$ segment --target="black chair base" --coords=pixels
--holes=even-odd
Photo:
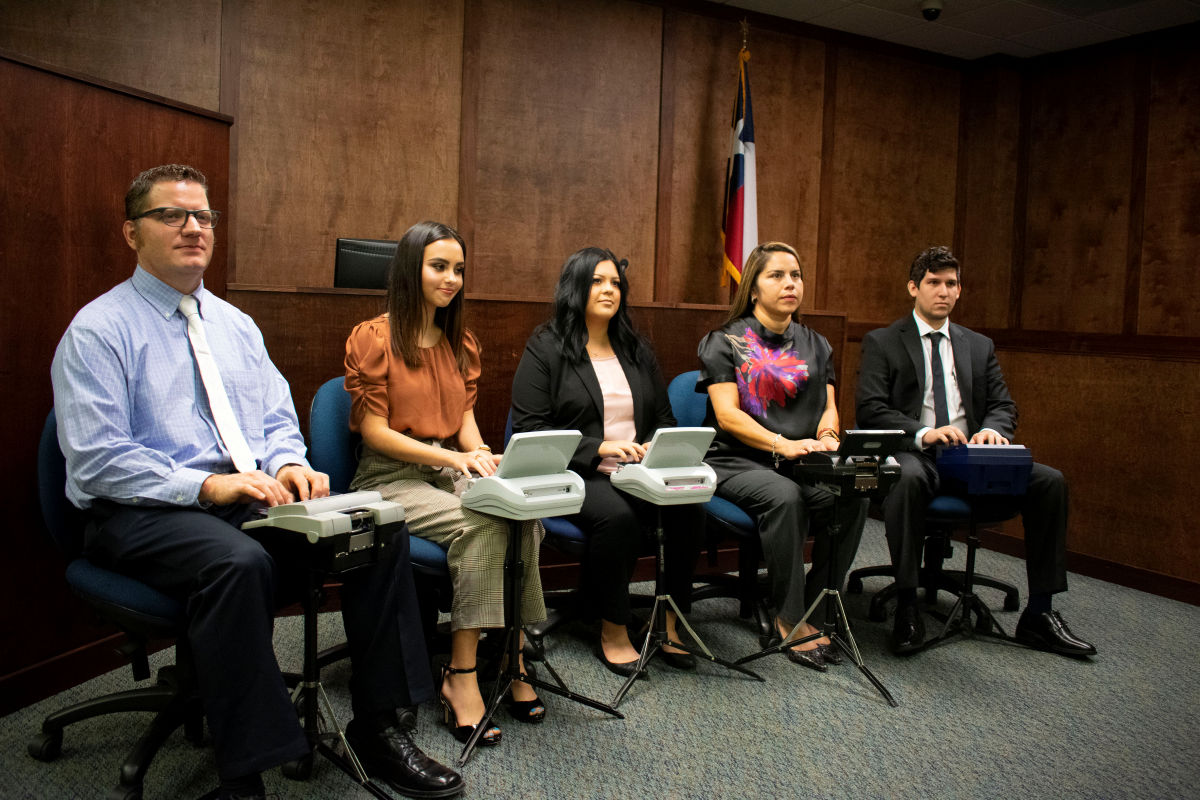
[[[925,604],[936,605],[939,591],[944,591],[961,597],[968,582],[967,570],[944,570],[942,564],[952,554],[951,539],[939,535],[928,536],[925,543],[924,563],[919,572],[918,584],[922,590]],[[969,584],[992,588],[1004,593],[1003,610],[1011,612],[1020,609],[1019,591],[1013,584],[985,575],[974,574],[969,577]],[[895,577],[895,568],[891,565],[879,565],[853,570],[848,577],[847,589],[848,593],[861,594],[864,590],[863,579],[871,577]],[[887,604],[896,597],[897,586],[893,583],[875,592],[869,603],[868,617],[871,621],[884,622],[888,617]]]
[[[154,719],[129,752],[120,768],[118,785],[106,795],[113,800],[141,800],[144,778],[155,755],[174,731],[182,727],[187,740],[198,746],[204,743],[203,709],[196,688],[195,678],[185,665],[191,662],[182,638],[177,646],[182,648],[179,665],[164,667],[160,670],[154,686],[123,691],[84,701],[49,715],[43,722],[41,731],[28,742],[27,751],[33,758],[46,762],[54,761],[61,753],[65,726],[80,721],[118,712],[158,712]]]

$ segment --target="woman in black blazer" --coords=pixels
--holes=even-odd
[[[627,627],[630,622],[628,586],[644,535],[656,525],[656,507],[613,488],[608,477],[620,462],[639,462],[647,452],[644,445],[658,428],[675,426],[667,391],[650,344],[634,330],[627,311],[626,262],[603,248],[588,247],[573,254],[565,262],[556,288],[553,316],[531,335],[514,378],[512,395],[514,432],[575,429],[584,434],[569,467],[585,480],[585,499],[580,513],[567,518],[588,533],[587,567],[583,580],[583,608],[594,609],[601,618],[601,635],[597,655],[607,668],[620,675],[632,675],[638,656]],[[668,590],[682,611],[687,612],[702,515],[698,505],[663,506]],[[663,648],[664,661],[679,669],[694,669],[695,657],[674,648]],[[668,634],[676,642],[675,615],[668,611]]]

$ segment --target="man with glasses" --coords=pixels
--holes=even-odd
[[[328,495],[328,477],[309,467],[288,386],[269,358],[253,320],[204,288],[202,278],[212,256],[219,212],[209,209],[205,176],[187,165],[166,165],[142,172],[128,189],[123,233],[139,262],[132,277],[85,306],[73,320],[56,349],[52,371],[59,440],[67,461],[67,495],[89,515],[84,546],[87,557],[179,599],[188,611],[188,631],[220,776],[219,798],[264,796],[261,771],[308,754],[309,746],[283,682],[272,647],[272,624],[280,590],[297,584],[303,568],[285,553],[269,553],[239,527],[258,507]],[[407,534],[401,534],[392,553],[373,566],[346,574],[340,600],[353,664],[351,687],[353,716],[346,733],[367,770],[404,794],[444,798],[462,792],[462,777],[421,753],[400,723],[395,710],[433,697],[407,549]]]

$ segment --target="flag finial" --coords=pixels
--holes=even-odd
[[[740,24],[742,36],[741,50],[748,50],[748,41],[750,25],[747,18],[744,17],[741,21]]]

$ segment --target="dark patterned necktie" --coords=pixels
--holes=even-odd
[[[940,352],[940,341],[943,335],[940,331],[934,331],[926,334],[932,344],[930,361],[932,377],[935,421],[935,427],[939,428],[949,425],[948,407],[946,394],[944,368]]]

